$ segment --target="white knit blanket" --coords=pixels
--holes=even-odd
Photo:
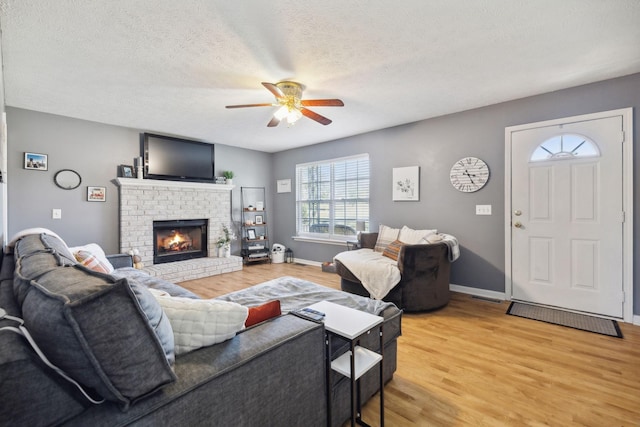
[[[399,283],[401,279],[400,269],[397,266],[397,261],[385,256],[380,252],[376,252],[371,249],[360,249],[356,250],[342,252],[336,255],[334,259],[339,261],[359,279],[363,286],[370,294],[373,299],[381,299],[385,297],[391,289]]]

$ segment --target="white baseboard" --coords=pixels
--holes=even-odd
[[[482,297],[500,300],[507,300],[504,292],[493,291],[458,285],[454,284],[450,284],[450,290],[456,292],[477,296]]]
[[[322,263],[320,262],[302,259],[294,258],[294,262],[297,263],[308,265],[321,267],[322,265]]]
[[[639,326],[640,326],[640,315],[634,315],[632,321],[633,324]]]

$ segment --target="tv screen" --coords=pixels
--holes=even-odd
[[[144,177],[150,179],[160,179],[211,182],[215,182],[214,165],[214,145],[200,142],[159,135],[144,133],[142,137],[142,156],[144,160]]]

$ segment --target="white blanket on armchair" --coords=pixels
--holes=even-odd
[[[371,249],[360,249],[356,250],[342,252],[336,255],[334,259],[339,261],[359,279],[364,287],[374,299],[381,299],[385,297],[391,289],[399,283],[401,279],[400,271],[397,265],[397,261],[385,256],[380,252],[376,252]]]

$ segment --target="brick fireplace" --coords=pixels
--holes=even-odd
[[[223,226],[231,227],[231,191],[234,185],[224,185],[175,181],[117,178],[120,196],[120,252],[126,253],[133,249],[137,249],[145,266],[145,270],[151,274],[173,281],[183,281],[242,269],[242,259],[236,255],[226,258],[217,258],[216,240],[221,235]],[[153,227],[154,221],[176,221],[195,218],[206,220],[206,240],[203,244],[207,257],[167,263],[154,263],[154,250],[156,244]]]

